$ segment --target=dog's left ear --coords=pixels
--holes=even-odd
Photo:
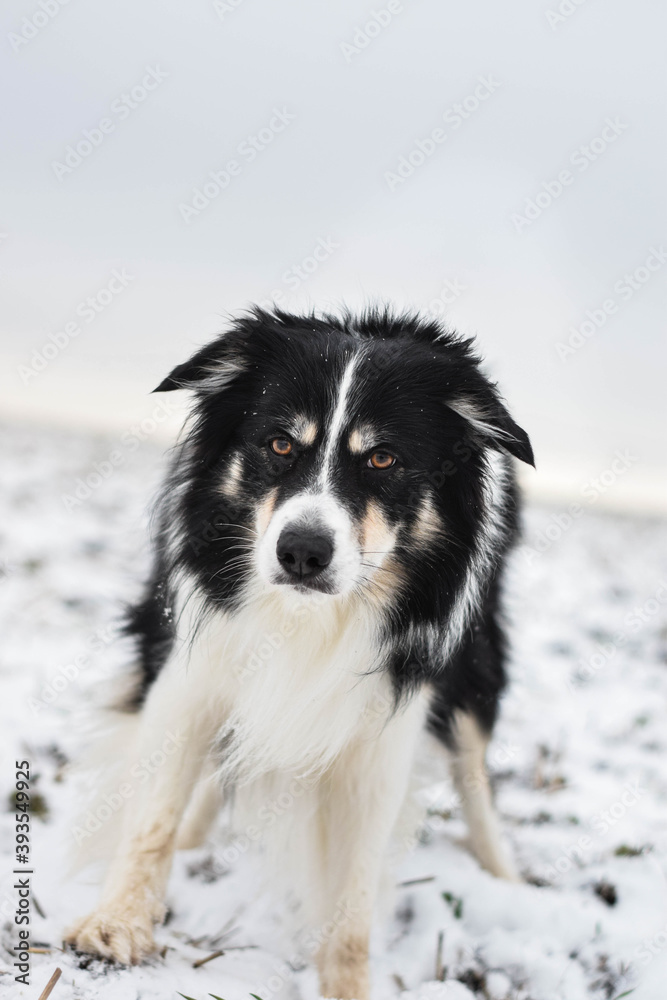
[[[447,401],[447,406],[467,421],[482,438],[489,439],[518,459],[534,467],[535,465],[533,450],[527,433],[513,419],[495,392],[490,398],[463,397]]]
[[[182,389],[190,389],[204,392],[217,391],[223,388],[246,368],[239,351],[235,350],[230,335],[224,334],[198,351],[187,361],[175,367],[171,372],[152,392],[161,392]]]

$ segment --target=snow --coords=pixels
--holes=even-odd
[[[527,882],[518,886],[497,881],[481,870],[462,844],[466,832],[447,777],[424,792],[430,810],[417,847],[400,866],[397,881],[423,880],[397,889],[390,918],[376,927],[373,944],[374,997],[404,996],[406,1000],[613,1000],[630,989],[633,1000],[663,1000],[667,992],[667,770],[664,716],[667,691],[667,522],[590,510],[561,529],[553,528],[559,509],[533,505],[526,513],[525,537],[508,576],[509,610],[513,623],[512,683],[488,757],[504,829]],[[127,661],[127,649],[112,633],[121,605],[136,596],[148,559],[148,502],[156,488],[165,459],[153,440],[122,453],[122,462],[110,471],[102,464],[117,444],[113,438],[37,428],[0,427],[0,565],[4,579],[0,592],[0,711],[4,766],[0,774],[1,801],[8,804],[14,781],[14,760],[30,759],[34,791],[43,797],[46,815],[32,819],[33,891],[45,917],[33,911],[32,943],[52,950],[32,956],[31,986],[14,984],[11,947],[17,942],[13,877],[14,810],[10,805],[0,814],[2,936],[0,958],[0,990],[9,997],[34,998],[58,965],[64,972],[51,997],[111,1000],[217,996],[317,997],[314,969],[300,966],[279,905],[263,891],[251,856],[243,855],[230,868],[223,860],[224,830],[217,831],[214,845],[178,855],[169,887],[170,920],[156,934],[164,955],[135,970],[115,969],[59,951],[62,928],[93,905],[98,889],[90,873],[74,878],[65,872],[65,846],[70,842],[75,788],[62,764],[79,746],[91,705],[109,676]],[[77,503],[77,479],[96,472],[100,481]],[[438,936],[442,931],[445,982],[435,982]],[[192,964],[217,950],[226,952],[197,969]]]

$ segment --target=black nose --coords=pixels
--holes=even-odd
[[[278,540],[276,552],[278,560],[285,571],[299,578],[318,574],[330,564],[333,553],[333,545],[328,537],[310,530],[284,529]]]

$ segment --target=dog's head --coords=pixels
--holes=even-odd
[[[418,317],[370,311],[361,317],[300,317],[257,309],[173,371],[155,391],[188,388],[197,394],[193,425],[171,479],[173,517],[181,534],[183,560],[196,571],[209,596],[222,603],[237,601],[249,585],[302,592],[317,591],[335,598],[356,593],[389,607],[402,600],[413,603],[413,617],[431,617],[465,585],[466,570],[498,525],[499,503],[507,506],[510,485],[502,455],[508,453],[532,464],[532,450],[526,433],[511,419],[492,383],[482,374],[471,344]]]

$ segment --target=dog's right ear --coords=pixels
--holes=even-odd
[[[246,369],[239,351],[235,349],[228,334],[224,334],[201,349],[187,361],[175,367],[171,372],[152,392],[162,392],[183,389],[195,390],[204,393],[218,391],[224,388],[239,374]]]

